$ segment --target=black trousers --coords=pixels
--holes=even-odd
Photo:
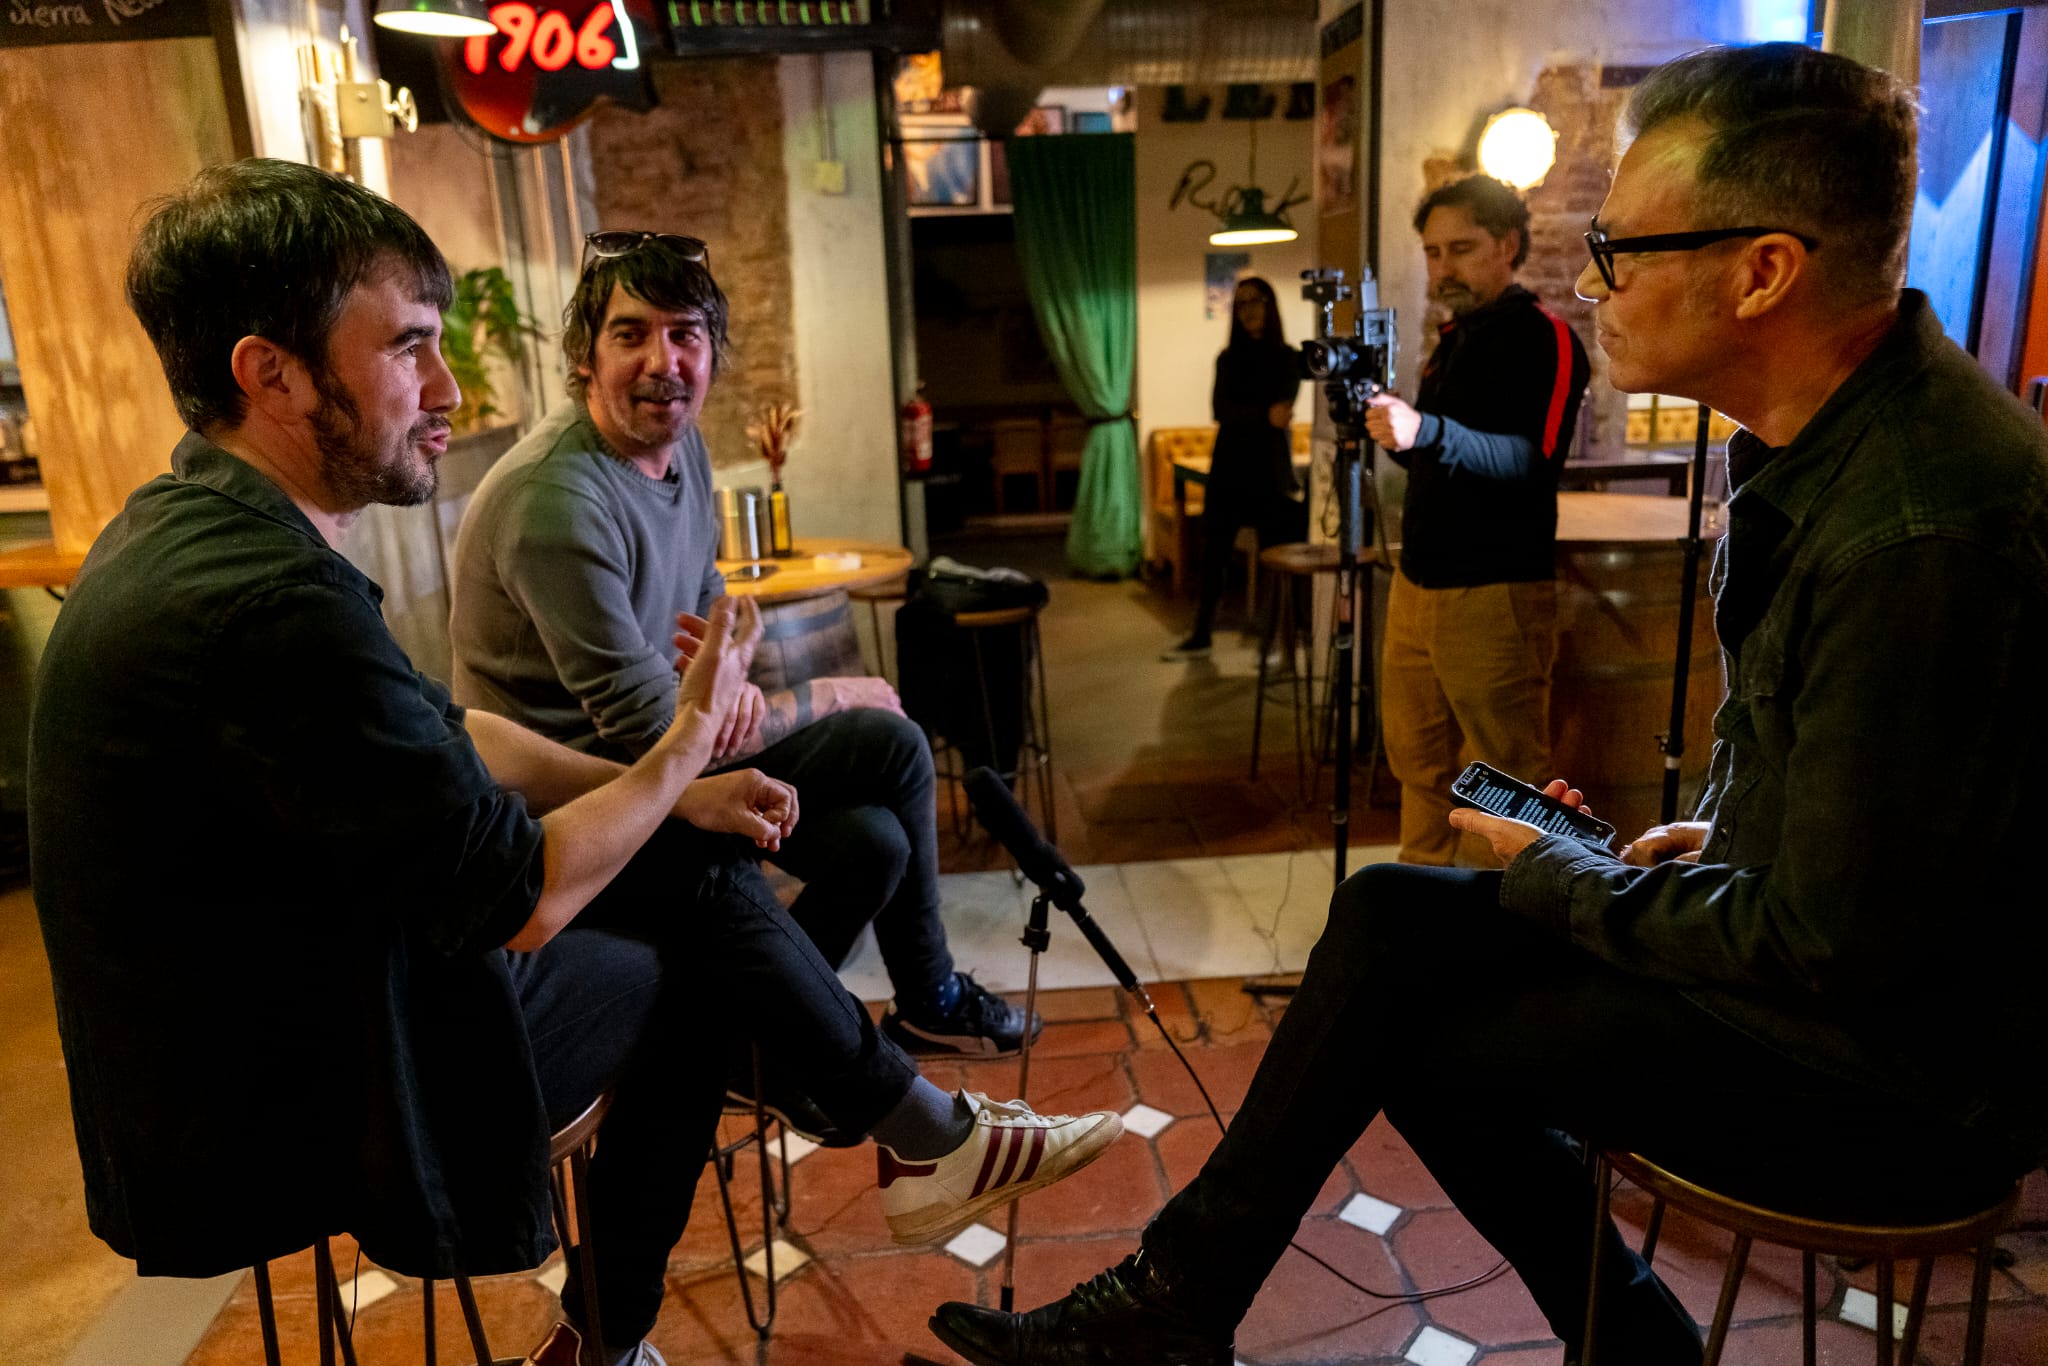
[[[879,1034],[863,1005],[846,991],[808,936],[777,902],[742,840],[705,835],[672,821],[658,832],[611,885],[546,947],[510,958],[551,1127],[560,1128],[609,1085],[615,1094],[590,1173],[597,1279],[605,1337],[621,1348],[646,1335],[658,1316],[669,1253],[684,1230],[736,1047],[755,1037],[771,1065],[851,1132],[865,1133],[905,1096],[917,1072],[911,1060]],[[580,1313],[573,1276],[563,1298],[572,1315]]]
[[[1627,975],[1498,908],[1500,873],[1384,865],[1364,869],[1337,889],[1327,927],[1231,1127],[1199,1175],[1153,1219],[1143,1243],[1219,1331],[1234,1330],[1330,1171],[1382,1109],[1472,1225],[1513,1264],[1559,1337],[1574,1348],[1582,1337],[1594,1192],[1589,1171],[1563,1135],[1646,1152],[1692,1177],[1804,1213],[1859,1212],[1864,1219],[1919,1217],[1963,1199],[1994,1200],[2017,1174],[2006,1157],[1912,1100],[1811,1069],[1726,1024],[1672,986]],[[1609,1225],[1603,1261],[1603,1349],[1633,1366],[1692,1366],[1702,1355],[1697,1332],[1676,1301]]]
[[[844,963],[864,926],[873,923],[879,951],[897,997],[913,1007],[931,995],[955,970],[940,915],[934,763],[922,728],[892,711],[862,708],[826,716],[735,766],[756,768],[797,788],[801,808],[797,829],[769,859],[806,883],[789,911],[834,968]]]

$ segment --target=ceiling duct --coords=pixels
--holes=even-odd
[[[946,0],[942,27],[945,76],[949,84],[974,86],[982,93],[975,120],[990,135],[1007,135],[1047,85],[1281,84],[1315,79],[1316,0]]]

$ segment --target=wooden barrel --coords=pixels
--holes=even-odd
[[[1596,814],[1614,825],[1624,842],[1659,820],[1665,768],[1657,737],[1668,731],[1676,662],[1683,553],[1676,545],[1559,549],[1559,652],[1553,675],[1551,728],[1554,768],[1583,790]],[[1701,556],[1689,664],[1679,816],[1685,817],[1707,766],[1711,747],[1711,720],[1722,696],[1721,668],[1706,583],[1709,562]]]
[[[866,673],[846,591],[834,590],[821,595],[762,605],[763,636],[755,654],[750,677],[763,691],[774,692],[817,677],[859,675]]]

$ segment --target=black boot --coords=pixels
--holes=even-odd
[[[1235,1357],[1230,1335],[1202,1328],[1172,1305],[1171,1287],[1143,1251],[1078,1286],[1064,1298],[1025,1314],[1012,1314],[957,1302],[942,1303],[929,1324],[941,1341],[978,1366],[1161,1366],[1229,1366]]]

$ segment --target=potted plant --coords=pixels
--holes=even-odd
[[[442,355],[463,394],[463,405],[452,417],[457,434],[473,433],[495,425],[490,419],[502,416],[488,363],[494,359],[515,367],[525,363],[527,339],[541,335],[533,321],[520,312],[511,281],[500,266],[472,268],[455,279],[453,301],[443,313]]]

